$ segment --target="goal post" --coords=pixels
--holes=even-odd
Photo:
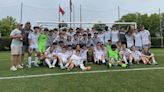
[[[66,25],[67,23],[67,27],[70,28],[78,28],[76,27],[83,28],[92,28],[94,24],[104,24],[108,26],[108,27],[112,27],[114,25],[125,26],[130,25],[134,25],[136,29],[137,27],[137,23],[135,22],[65,22],[51,21],[36,21],[37,25],[39,26],[53,28],[59,28],[59,24],[65,23]]]

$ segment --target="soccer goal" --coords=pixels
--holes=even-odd
[[[46,27],[51,28],[60,28],[64,27],[69,28],[77,28],[90,29],[96,26],[97,27],[102,26],[100,27],[104,26],[108,26],[110,29],[114,24],[118,29],[122,26],[124,26],[126,28],[131,25],[132,25],[136,26],[134,27],[137,28],[137,23],[135,22],[65,22],[51,21],[38,21],[36,22],[38,26]]]

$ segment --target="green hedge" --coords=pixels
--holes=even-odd
[[[0,38],[0,51],[9,51],[10,50],[10,46],[11,40],[10,38]]]

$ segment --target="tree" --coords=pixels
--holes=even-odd
[[[106,25],[107,24],[103,24],[99,23],[98,24],[94,24],[92,28],[96,29],[98,31],[103,31],[105,29]]]
[[[159,23],[160,19],[159,21],[159,14],[154,13],[154,14],[149,15],[147,14],[133,13],[129,13],[129,14],[122,16],[123,17],[119,20],[117,21],[122,22],[137,22],[138,27],[139,29],[141,25],[144,25],[146,29],[148,29],[150,32],[152,37],[153,35],[153,38],[158,31],[159,33],[159,25],[160,27]],[[162,14],[162,20],[164,20],[164,14]]]
[[[10,16],[6,16],[8,17],[2,19],[1,21],[0,19],[0,32],[2,35],[3,36],[9,36],[10,32],[14,29],[16,28],[16,23],[17,25],[16,19]]]

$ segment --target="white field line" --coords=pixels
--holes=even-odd
[[[96,73],[100,73],[115,72],[121,72],[134,71],[138,71],[153,70],[160,70],[164,69],[164,67],[156,67],[154,68],[143,68],[129,69],[124,69],[110,70],[105,70],[91,71],[85,71],[75,72],[71,72],[57,73],[42,74],[32,75],[19,76],[7,77],[0,77],[0,80],[3,80],[16,79],[29,78],[38,77],[53,76],[69,75],[80,74],[85,74]]]

